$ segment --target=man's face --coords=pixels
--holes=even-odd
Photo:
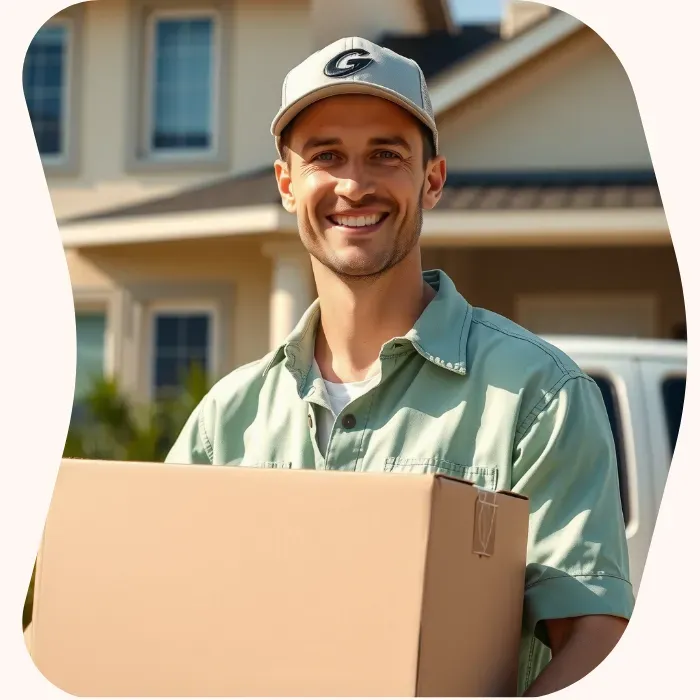
[[[397,265],[413,250],[419,240],[423,208],[432,208],[439,198],[444,180],[444,160],[439,158],[424,167],[423,141],[418,122],[402,108],[386,100],[372,96],[344,95],[321,100],[303,111],[297,118],[287,142],[288,152],[287,163],[276,162],[277,179],[285,207],[297,215],[301,241],[312,256],[339,276],[349,278],[375,277]]]

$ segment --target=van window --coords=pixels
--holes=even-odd
[[[662,392],[671,452],[674,453],[679,431],[684,402],[686,382],[686,376],[667,377],[662,384]]]
[[[590,374],[591,378],[596,382],[601,392],[610,423],[615,445],[619,479],[621,504],[625,523],[629,523],[629,497],[627,473],[624,444],[617,393],[612,382],[609,378],[594,374]]]

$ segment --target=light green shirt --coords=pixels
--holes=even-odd
[[[484,488],[511,490],[528,496],[531,509],[518,692],[523,693],[550,659],[543,620],[592,614],[610,614],[629,619],[634,605],[613,438],[599,387],[563,353],[512,322],[489,311],[472,307],[457,291],[452,281],[442,271],[429,271],[423,277],[438,292],[409,333],[384,343],[380,355],[380,379],[377,385],[347,405],[334,422],[324,459],[316,442],[316,429],[321,412],[329,410],[322,379],[313,367],[314,339],[320,311],[316,300],[284,344],[260,360],[239,368],[217,383],[193,413],[168,456],[168,462],[277,468],[439,473],[465,478]]]

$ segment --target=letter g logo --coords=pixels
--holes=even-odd
[[[370,56],[369,52],[363,49],[350,49],[339,54],[329,61],[324,69],[325,75],[329,77],[345,77],[353,74],[361,70],[371,64],[373,60]]]

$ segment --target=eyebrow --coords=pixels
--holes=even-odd
[[[393,136],[389,137],[381,137],[370,139],[370,144],[376,146],[399,146],[410,152],[411,150],[410,144],[402,136]]]
[[[313,148],[333,146],[340,145],[342,140],[338,138],[324,138],[312,137],[306,141],[303,147],[303,151]]]
[[[399,146],[410,152],[411,150],[410,144],[402,136],[388,136],[384,137],[375,137],[369,140],[370,145],[375,146]],[[329,138],[312,137],[305,142],[303,147],[303,151],[313,148],[336,146],[342,144],[342,139],[335,137]]]

